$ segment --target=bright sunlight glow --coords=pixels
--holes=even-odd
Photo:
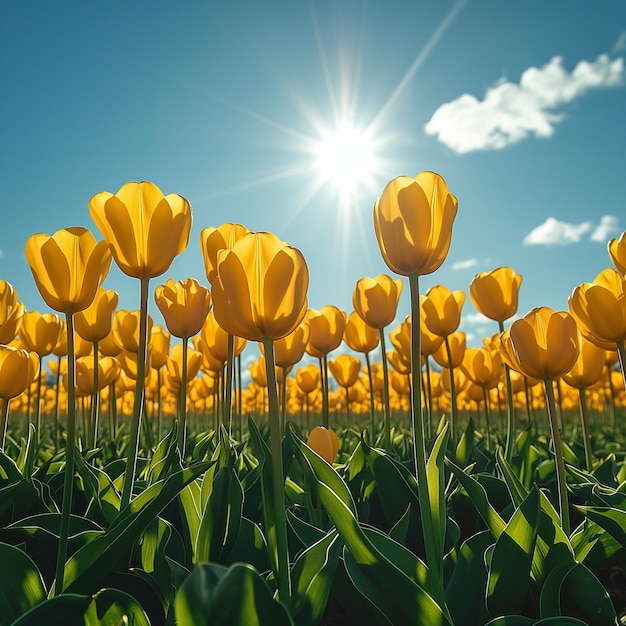
[[[361,132],[349,124],[340,125],[334,132],[327,133],[317,147],[316,154],[316,166],[324,180],[333,183],[338,189],[342,196],[348,196],[354,193],[359,183],[368,182],[376,167],[372,142],[366,134]]]

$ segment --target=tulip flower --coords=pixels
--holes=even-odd
[[[337,382],[345,391],[346,394],[347,418],[349,422],[350,410],[348,395],[348,389],[356,384],[361,368],[361,360],[348,354],[341,354],[336,359],[328,361],[328,366],[331,373]]]
[[[598,274],[592,283],[584,283],[574,289],[568,300],[570,312],[575,318],[581,333],[592,342],[606,349],[617,349],[622,373],[626,388],[626,352],[625,348],[626,332],[626,278],[613,268],[607,268]]]
[[[76,363],[77,373],[76,383],[78,387],[83,394],[92,394],[96,391],[100,391],[114,382],[120,373],[120,365],[118,361],[115,357],[106,356],[99,359],[97,363],[98,373],[94,371],[94,363],[92,359],[88,357],[84,357],[78,358]]]
[[[322,388],[322,397],[323,401],[322,416],[324,427],[328,428],[329,416],[328,391],[328,374],[327,355],[341,345],[346,323],[346,313],[333,305],[325,305],[319,310],[310,309],[307,313],[306,319],[310,328],[309,341],[305,352],[318,359],[319,363]]]
[[[66,315],[68,354],[68,415],[66,461],[55,587],[57,594],[63,591],[64,568],[66,559],[74,473],[76,401],[74,333],[74,314],[87,308],[93,301],[110,268],[111,254],[108,243],[102,241],[97,243],[90,231],[81,227],[72,227],[60,230],[51,236],[41,233],[33,234],[27,241],[25,249],[26,258],[41,296],[49,307]]]
[[[58,315],[51,313],[40,313],[36,311],[24,312],[21,326],[18,334],[23,348],[37,355],[39,360],[39,374],[37,382],[36,401],[37,442],[41,441],[42,432],[41,413],[41,394],[43,371],[41,359],[52,353],[59,339],[64,326],[62,318]]]
[[[18,300],[17,293],[11,284],[3,280],[0,280],[0,344],[7,345],[16,337],[21,326],[23,317],[25,310],[24,304]]]
[[[422,172],[413,179],[402,176],[394,179],[387,184],[374,206],[374,227],[381,254],[386,264],[394,273],[409,277],[411,315],[414,322],[411,335],[412,381],[411,425],[413,436],[414,464],[418,485],[423,534],[427,553],[426,558],[432,581],[434,598],[442,607],[445,603],[442,566],[443,548],[435,537],[435,510],[431,508],[428,489],[421,392],[421,367],[420,330],[421,322],[419,288],[419,276],[432,273],[441,266],[449,250],[453,223],[457,213],[458,205],[457,199],[449,191],[442,177],[432,172]],[[438,487],[440,495],[444,489]]]
[[[0,398],[4,399],[2,411],[0,415],[0,451],[4,451],[9,410],[9,404],[11,399],[16,397],[23,393],[31,383],[32,377],[32,366],[29,351],[4,345],[0,345]]]
[[[590,341],[583,336],[581,339],[579,356],[571,369],[563,375],[563,381],[578,391],[578,402],[581,420],[585,453],[586,467],[588,471],[592,471],[593,459],[591,445],[591,438],[588,425],[587,412],[586,389],[600,381],[603,376],[605,367],[605,350]]]
[[[522,280],[522,276],[515,273],[511,267],[500,267],[492,271],[475,275],[469,286],[470,297],[477,310],[488,318],[498,322],[500,332],[504,331],[503,322],[511,317],[517,312],[518,304],[518,294]],[[506,458],[510,460],[513,451],[514,413],[512,387],[509,366],[504,362],[505,381],[507,392],[508,413],[507,418],[507,432],[505,448]]]
[[[136,470],[141,415],[144,405],[146,348],[148,341],[148,306],[149,280],[163,274],[170,266],[174,258],[187,247],[192,220],[191,206],[185,198],[177,194],[164,195],[156,185],[147,181],[126,183],[116,194],[101,192],[93,196],[89,203],[89,213],[110,246],[113,257],[123,273],[140,280],[140,316],[138,353],[140,370],[136,387],[132,419],[130,427],[129,458],[125,472],[121,503],[124,508],[130,501]]]
[[[391,441],[390,437],[391,425],[389,394],[388,367],[386,359],[386,351],[384,329],[394,320],[403,285],[401,279],[394,280],[386,275],[380,275],[375,278],[361,278],[356,284],[352,299],[354,308],[357,313],[368,325],[378,329],[380,337],[384,382],[384,398],[385,436],[386,448],[390,449]]]
[[[278,239],[274,234],[261,232],[244,234],[230,249],[220,250],[217,255],[216,274],[212,284],[215,318],[219,325],[230,334],[263,343],[267,369],[270,430],[270,445],[272,456],[275,522],[277,526],[278,571],[274,573],[277,579],[280,599],[290,604],[291,593],[287,544],[280,422],[276,378],[274,351],[274,341],[291,334],[304,318],[307,310],[308,268],[301,252]]]
[[[337,455],[339,446],[339,439],[334,431],[319,426],[312,429],[307,440],[306,445],[312,450],[326,461],[330,465],[332,465]]]
[[[608,248],[609,255],[616,269],[624,276],[626,276],[626,230],[621,235],[619,239],[614,238],[609,241]]]
[[[211,306],[211,298],[209,290],[198,283],[195,279],[188,278],[183,282],[179,281],[175,283],[171,278],[163,285],[159,285],[155,291],[155,297],[156,303],[166,323],[168,329],[171,334],[182,339],[182,373],[180,407],[178,427],[178,445],[180,450],[184,455],[186,437],[187,373],[187,362],[188,338],[198,333],[205,321]]]
[[[574,317],[567,312],[555,311],[547,307],[534,308],[522,318],[515,320],[509,330],[501,333],[501,356],[514,369],[529,377],[536,378],[544,381],[547,404],[555,455],[561,520],[564,531],[569,535],[569,519],[565,472],[560,432],[556,411],[553,386],[553,381],[567,373],[574,366],[580,351],[580,336]]]

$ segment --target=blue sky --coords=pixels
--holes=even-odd
[[[198,242],[201,229],[229,221],[272,232],[302,250],[310,270],[310,308],[333,304],[350,313],[352,292],[358,278],[390,272],[381,259],[373,232],[372,205],[389,179],[431,169],[441,174],[460,203],[449,256],[439,271],[420,280],[423,293],[435,283],[466,291],[474,274],[507,264],[523,275],[519,314],[541,305],[566,310],[568,293],[610,264],[605,243],[626,229],[624,178],[626,159],[626,2],[532,1],[513,3],[482,0],[426,2],[324,1],[213,2],[189,1],[82,2],[6,0],[0,9],[0,167],[3,195],[0,234],[0,278],[12,283],[28,309],[46,310],[25,261],[24,246],[29,235],[75,225],[87,226],[100,238],[86,208],[92,195],[103,190],[114,192],[130,180],[151,180],[165,192],[183,194],[192,203],[194,223],[189,246],[154,287],[169,278],[206,280]],[[322,180],[315,148],[342,123],[368,134],[372,147],[371,171],[348,192]],[[120,292],[120,308],[138,309],[138,283],[113,268],[104,286]],[[476,313],[468,295],[461,328],[474,346],[497,328]],[[408,313],[408,284],[400,304],[398,322]]]

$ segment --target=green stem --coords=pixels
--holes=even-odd
[[[591,446],[591,436],[589,431],[587,405],[585,388],[581,387],[579,390],[579,403],[581,423],[584,442],[585,459],[587,472],[591,472],[593,465],[593,458]]]
[[[434,599],[441,607],[445,606],[442,565],[443,555],[438,554],[437,543],[435,539],[433,521],[430,503],[426,464],[426,455],[422,409],[421,370],[421,343],[419,285],[419,277],[416,273],[409,276],[411,316],[411,375],[412,379],[411,392],[412,398],[411,427],[414,445],[414,462],[420,506],[420,512],[426,555],[426,559],[431,581]],[[440,529],[443,534],[445,529]]]
[[[561,524],[564,532],[569,537],[570,530],[567,489],[564,460],[562,448],[561,435],[556,408],[556,406],[552,379],[544,379],[549,420],[554,448],[558,494]]]
[[[232,399],[233,377],[234,347],[234,336],[228,333],[227,342],[227,351],[226,374],[223,413],[223,422],[227,429],[230,437],[232,437]]]
[[[56,385],[55,388],[55,452],[58,452],[59,448],[59,425],[60,409],[59,405],[60,393],[60,379],[61,361],[62,357],[58,355],[57,360]]]
[[[93,368],[93,381],[94,387],[92,395],[91,414],[91,427],[92,425],[90,448],[95,448],[97,444],[99,427],[98,423],[99,415],[99,369],[98,365],[99,359],[99,346],[98,341],[94,341]]]
[[[59,537],[55,578],[55,595],[62,593],[64,586],[64,577],[68,543],[70,515],[72,506],[73,485],[76,444],[76,390],[75,386],[76,372],[76,363],[74,337],[74,319],[72,313],[66,313],[67,341],[67,392],[68,396],[66,457]]]
[[[277,580],[279,600],[287,607],[288,612],[291,608],[291,585],[285,509],[285,485],[283,473],[282,448],[282,435],[280,427],[280,421],[273,339],[267,338],[262,341],[265,355],[269,411],[270,443],[274,499],[273,500],[278,561],[278,570],[275,574]]]
[[[319,362],[322,390],[322,424],[327,430],[329,427],[329,411],[328,388],[328,372],[326,355],[319,358]]]
[[[3,399],[2,401],[3,403],[2,410],[0,414],[0,451],[4,451],[6,439],[7,424],[8,424],[9,407],[10,399]]]
[[[483,386],[483,396],[485,408],[486,433],[486,450],[490,450],[490,416],[489,399],[489,395],[486,387]]]
[[[454,450],[456,443],[456,428],[458,419],[457,398],[454,376],[454,369],[452,363],[452,356],[448,336],[444,336],[444,342],[447,356],[450,381],[450,394],[451,404],[450,427],[450,440]]]
[[[37,432],[36,439],[38,446],[42,441],[42,435],[41,431],[42,427],[41,404],[41,391],[43,375],[43,365],[41,355],[37,355],[39,356],[39,369],[37,386],[36,401],[36,418]]]
[[[625,341],[622,339],[617,342],[617,349],[620,367],[624,381],[625,389],[626,387],[626,356]]]
[[[120,506],[121,510],[130,503],[136,471],[142,410],[144,404],[143,399],[145,391],[145,373],[147,342],[147,324],[148,308],[149,278],[141,278],[140,283],[140,318],[137,375],[134,402],[129,435],[127,460]]]
[[[186,429],[186,415],[187,393],[187,366],[188,344],[186,337],[182,339],[182,368],[181,383],[179,393],[180,402],[179,411],[178,436],[178,447],[181,454],[181,458],[185,459]]]
[[[157,371],[157,432],[157,439],[160,443],[162,434],[163,412],[161,387],[162,381],[161,367]]]
[[[384,416],[384,448],[389,452],[391,452],[391,417],[389,393],[389,380],[384,329],[382,327],[379,331],[381,351],[382,355],[383,377]]]
[[[371,427],[372,431],[371,434],[370,445],[374,446],[376,441],[376,421],[375,412],[374,391],[372,370],[369,356],[369,352],[365,352],[365,356],[367,371],[369,386],[369,395],[370,413]],[[308,395],[307,397],[307,403],[308,401]]]
[[[425,359],[426,387],[427,415],[427,436],[430,437],[432,436],[433,427],[432,423],[433,409],[432,386],[431,377],[431,372],[429,364],[429,358],[428,355]]]
[[[515,419],[514,402],[510,370],[509,366],[505,363],[503,363],[504,369],[507,398],[507,422],[505,448],[505,458],[510,462],[512,458],[513,448],[513,439],[515,431]],[[499,329],[500,333],[504,332],[504,325],[502,321],[499,321]]]

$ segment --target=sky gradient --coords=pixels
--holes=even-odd
[[[420,280],[422,294],[435,284],[466,291],[474,274],[507,264],[522,275],[519,315],[542,304],[562,311],[572,290],[610,265],[606,244],[626,229],[624,182],[626,159],[626,2],[528,1],[520,4],[472,0],[456,2],[281,1],[263,2],[30,2],[9,0],[0,7],[0,66],[3,86],[0,101],[0,166],[3,194],[0,234],[0,277],[13,285],[29,310],[46,311],[23,254],[30,234],[84,225],[101,238],[87,211],[88,200],[99,191],[115,192],[129,180],[151,180],[166,194],[179,193],[191,202],[194,221],[188,248],[152,286],[192,276],[206,284],[199,242],[201,228],[236,221],[255,231],[268,230],[303,251],[310,271],[309,306],[315,309],[331,303],[350,313],[354,285],[360,277],[390,272],[381,258],[374,235],[372,213],[373,203],[389,179],[430,169],[442,175],[460,202],[448,258],[437,272]],[[322,176],[315,153],[326,136],[346,122],[367,135],[374,148],[372,170],[348,195]],[[113,267],[104,285],[120,292],[120,308],[138,309],[140,285]],[[468,295],[461,326],[473,346],[498,329],[475,311]],[[404,286],[397,322],[408,313],[408,285]],[[153,299],[150,312],[160,321]]]

